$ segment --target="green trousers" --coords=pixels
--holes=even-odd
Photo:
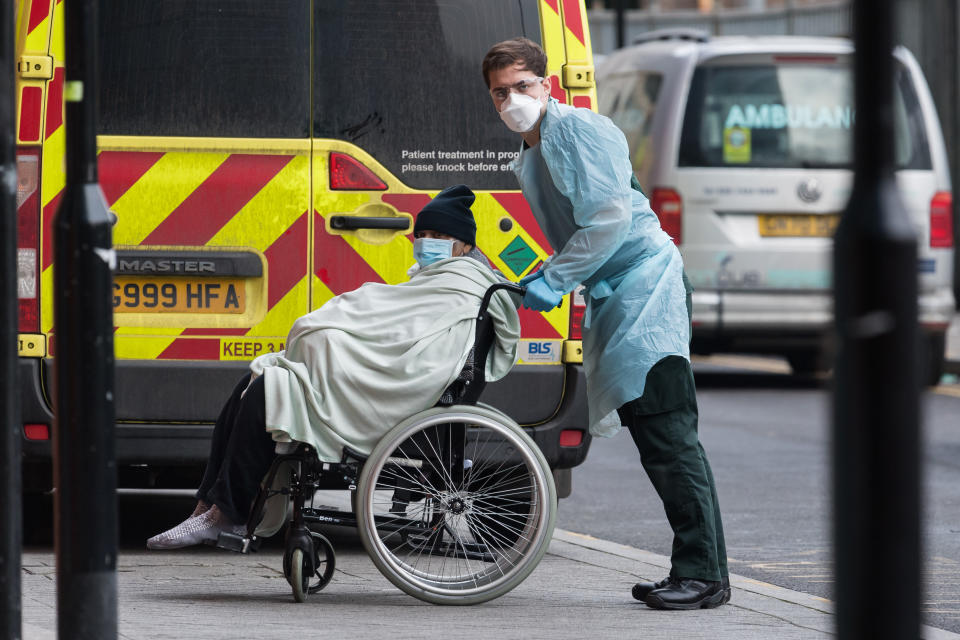
[[[670,356],[657,363],[648,374],[643,396],[623,405],[618,411],[623,425],[627,426],[639,450],[643,467],[662,501],[674,536],[671,558],[671,576],[716,581],[728,575],[726,552],[721,517],[712,472],[698,437],[698,415],[695,386],[691,365],[684,357]]]

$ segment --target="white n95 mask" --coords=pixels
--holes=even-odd
[[[519,133],[526,133],[532,131],[541,115],[542,101],[529,95],[512,92],[503,103],[500,112],[500,116],[504,123],[513,131]]]

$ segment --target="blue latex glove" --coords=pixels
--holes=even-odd
[[[553,289],[543,278],[539,278],[532,281],[527,287],[523,300],[523,306],[536,311],[548,311],[558,306],[562,300],[562,294]]]
[[[530,285],[529,284],[538,279],[543,277],[545,271],[541,270],[536,271],[529,274],[520,279],[518,284],[525,287]]]

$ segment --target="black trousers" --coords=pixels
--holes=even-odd
[[[266,430],[265,421],[265,398],[263,378],[259,377],[250,384],[250,374],[246,374],[238,383],[222,410],[214,427],[210,453],[204,476],[196,495],[198,499],[217,506],[235,524],[244,524],[248,518],[251,505],[257,494],[260,483],[268,471],[275,456],[275,442]]]
[[[679,356],[670,356],[658,362],[648,374],[643,396],[625,404],[618,411],[623,425],[627,426],[640,453],[642,465],[661,499],[674,536],[671,557],[671,576],[716,581],[728,575],[726,551],[719,505],[711,469],[698,436],[698,415],[695,386],[690,362]]]

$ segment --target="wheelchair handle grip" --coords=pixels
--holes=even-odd
[[[482,318],[485,314],[491,298],[497,290],[504,290],[524,296],[526,292],[527,288],[516,283],[510,282],[500,282],[492,285],[487,289],[481,303],[478,315],[478,318]],[[562,308],[562,298],[561,301],[556,308]]]

